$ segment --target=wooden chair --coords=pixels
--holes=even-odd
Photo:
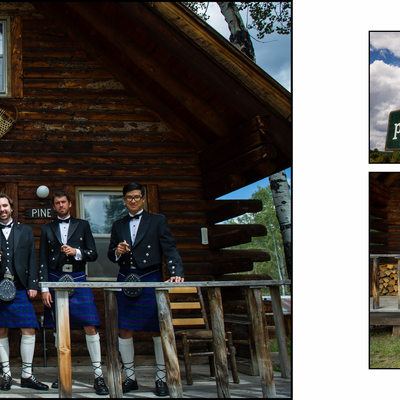
[[[215,376],[213,344],[213,337],[212,330],[209,325],[207,315],[205,309],[201,288],[191,287],[178,287],[170,290],[170,300],[172,315],[172,321],[174,326],[176,341],[182,345],[182,355],[178,350],[178,357],[184,360],[187,385],[193,384],[193,380],[191,371],[192,357],[208,356],[211,376]],[[226,339],[228,355],[234,383],[240,383],[237,368],[235,354],[231,332],[226,332]],[[198,349],[200,344],[204,344],[203,348],[206,347],[207,351],[202,351]],[[195,351],[192,347],[196,347]]]

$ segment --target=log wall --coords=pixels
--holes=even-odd
[[[12,48],[16,50],[15,70],[21,72],[13,81],[13,97],[0,99],[0,105],[18,108],[18,119],[13,129],[0,139],[0,189],[13,197],[15,204],[15,219],[32,226],[38,249],[41,225],[49,221],[44,219],[25,219],[25,213],[28,208],[49,205],[49,200],[42,201],[35,196],[38,185],[47,185],[52,192],[58,189],[66,189],[74,200],[76,186],[121,187],[128,182],[132,181],[156,187],[158,203],[152,206],[167,217],[184,263],[186,277],[252,270],[254,260],[268,260],[269,256],[263,252],[254,252],[219,250],[230,245],[252,240],[249,233],[238,235],[240,227],[219,237],[212,249],[201,243],[201,226],[215,226],[215,212],[209,220],[208,214],[219,207],[218,202],[206,201],[199,156],[190,143],[183,142],[180,135],[170,129],[161,121],[156,113],[125,90],[120,82],[51,22],[38,14],[27,13],[13,18]],[[234,216],[248,212],[248,204],[236,206],[233,211],[229,205],[219,212]],[[12,335],[11,356],[19,356],[19,335]],[[95,294],[100,316],[104,307],[102,294]],[[43,312],[39,297],[34,303],[38,316]],[[38,332],[36,353],[41,354],[41,333]],[[83,333],[80,332],[82,353],[87,356]],[[262,229],[256,235],[265,234]]]

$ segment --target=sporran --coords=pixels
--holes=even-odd
[[[134,298],[140,296],[142,292],[142,288],[140,287],[134,287],[130,288],[123,288],[122,290],[125,295],[129,297]],[[140,276],[134,273],[130,273],[125,277],[124,282],[141,282]]]
[[[0,300],[8,302],[14,300],[16,296],[16,287],[14,283],[11,279],[6,278],[0,281]]]
[[[74,280],[72,276],[68,274],[65,274],[61,276],[58,281],[61,282],[74,282]],[[68,296],[70,297],[74,295],[76,289],[72,288],[68,290]]]

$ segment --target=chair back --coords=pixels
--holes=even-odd
[[[204,300],[201,292],[201,288],[193,287],[177,287],[169,290],[170,303],[172,314],[172,321],[175,329],[210,329],[205,309]]]

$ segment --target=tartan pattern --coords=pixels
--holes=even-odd
[[[158,332],[160,331],[158,319],[156,296],[154,288],[143,288],[142,294],[136,298],[131,298],[125,295],[122,291],[117,293],[118,312],[119,328],[140,331],[153,331]],[[161,282],[162,280],[161,272],[158,270],[142,278],[142,282]],[[126,275],[133,272],[140,276],[146,273],[146,270],[134,269],[136,270],[120,270],[117,280],[119,282],[124,280]]]
[[[99,326],[100,323],[92,291],[90,288],[76,288],[73,296],[69,297],[69,307],[70,327]],[[55,297],[54,290],[50,289],[53,300],[51,309],[47,307],[44,307],[44,327],[56,327],[55,316]],[[67,274],[72,276],[75,282],[86,282],[86,277],[84,272],[75,272]],[[67,273],[61,271],[49,271],[49,281],[53,282],[58,281],[59,277]]]
[[[28,297],[26,289],[16,281],[15,283],[17,288],[16,297],[12,302],[6,302],[0,301],[0,327],[5,328],[30,328],[39,329],[38,319],[37,318],[32,304]]]

